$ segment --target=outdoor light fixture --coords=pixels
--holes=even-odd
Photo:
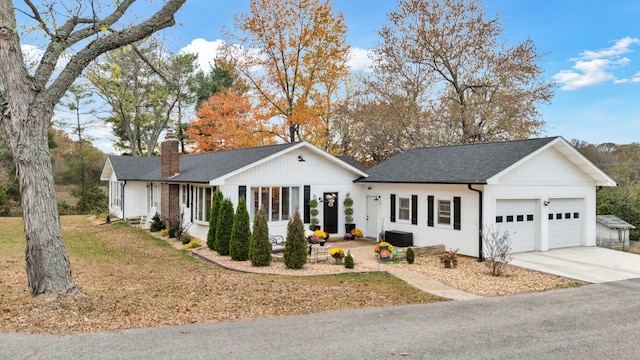
[[[305,158],[304,160],[303,155],[298,155],[298,161],[301,162],[305,162]]]
[[[548,201],[544,201],[544,206],[548,206],[550,202]]]

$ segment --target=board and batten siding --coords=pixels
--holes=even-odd
[[[461,254],[472,256],[478,256],[479,251],[478,236],[479,223],[478,202],[478,193],[468,189],[466,185],[409,184],[366,183],[363,189],[366,196],[379,196],[378,207],[378,232],[392,230],[412,232],[414,246],[426,246],[444,244],[446,249],[458,249]],[[391,223],[391,194],[395,194],[396,203],[402,197],[411,199],[412,195],[417,195],[418,212],[417,217],[417,224],[412,224],[410,219],[406,221],[399,220],[396,215],[396,221]],[[453,224],[453,207],[451,211],[451,226],[445,226],[437,224],[438,206],[438,200],[450,200],[453,206],[454,197],[460,197],[460,230],[455,230]],[[435,223],[433,227],[428,226],[428,196],[434,196],[434,211]],[[396,205],[396,214],[399,210]]]
[[[548,217],[550,208],[544,204],[557,199],[572,199],[581,200],[583,205],[582,215],[583,229],[581,236],[580,245],[587,246],[594,246],[596,239],[595,208],[595,184],[591,178],[553,148],[549,148],[533,157],[526,160],[513,169],[490,180],[485,189],[484,217],[483,222],[489,226],[496,227],[496,204],[498,200],[537,200],[537,232],[538,236],[536,250],[546,252],[549,248],[549,224]]]
[[[366,205],[359,186],[354,186],[353,181],[359,176],[322,156],[307,149],[303,148],[276,157],[258,165],[250,167],[231,175],[219,183],[220,189],[224,197],[232,200],[235,210],[238,202],[239,186],[246,186],[247,201],[250,199],[251,189],[255,187],[299,187],[300,191],[298,205],[301,217],[303,217],[304,195],[304,186],[308,184],[311,188],[311,196],[321,197],[324,192],[335,192],[338,196],[338,234],[342,235],[344,228],[344,214],[342,202],[348,191],[354,200],[354,220],[357,225],[365,220],[364,209]],[[269,222],[269,235],[279,235],[286,237],[288,220]],[[196,237],[206,236],[208,227],[204,224],[194,223],[188,231]],[[323,217],[322,204],[319,204],[320,213],[317,218],[323,223]],[[298,160],[299,154],[304,158],[304,163]],[[249,212],[251,206],[248,202]],[[309,228],[307,223],[304,228]]]

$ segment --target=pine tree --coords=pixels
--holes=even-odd
[[[265,213],[263,207],[256,213],[252,232],[249,250],[249,257],[253,266],[269,266],[272,260],[271,249],[269,238],[268,226]]]
[[[299,212],[296,211],[292,219],[290,219],[287,229],[287,238],[285,243],[284,256],[284,261],[287,268],[297,269],[303,267],[306,262],[307,256],[307,251],[306,242],[304,234],[304,225],[301,220]]]
[[[250,227],[250,219],[246,204],[246,199],[240,197],[234,220],[231,235],[230,246],[229,244],[231,259],[238,261],[243,261],[248,260],[249,254],[249,246],[251,234]]]
[[[216,230],[218,218],[219,209],[223,199],[223,195],[218,188],[214,193],[212,199],[210,215],[209,220],[209,228],[207,236],[207,245],[211,250],[215,250],[215,240]]]
[[[214,247],[218,254],[223,255],[229,255],[229,245],[233,224],[234,214],[233,205],[230,199],[224,199],[220,207],[218,215],[218,221],[217,223]]]

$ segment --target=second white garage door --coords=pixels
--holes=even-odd
[[[578,246],[582,243],[583,214],[582,212],[583,206],[583,199],[550,199],[548,220],[549,222],[549,249],[565,247]]]
[[[523,252],[536,250],[537,228],[537,204],[536,200],[530,200],[519,199],[515,200],[497,200],[496,219],[497,230],[501,232],[508,231],[511,239],[511,252]]]

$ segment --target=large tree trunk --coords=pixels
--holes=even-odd
[[[62,238],[54,183],[51,166],[46,130],[44,135],[31,133],[23,137],[17,151],[13,151],[19,181],[21,188],[24,224],[26,237],[26,251],[25,256],[28,281],[31,295],[72,296],[76,295],[78,290],[72,278],[69,259]],[[49,123],[44,119],[38,119],[39,123]],[[48,116],[40,114],[36,116]]]

